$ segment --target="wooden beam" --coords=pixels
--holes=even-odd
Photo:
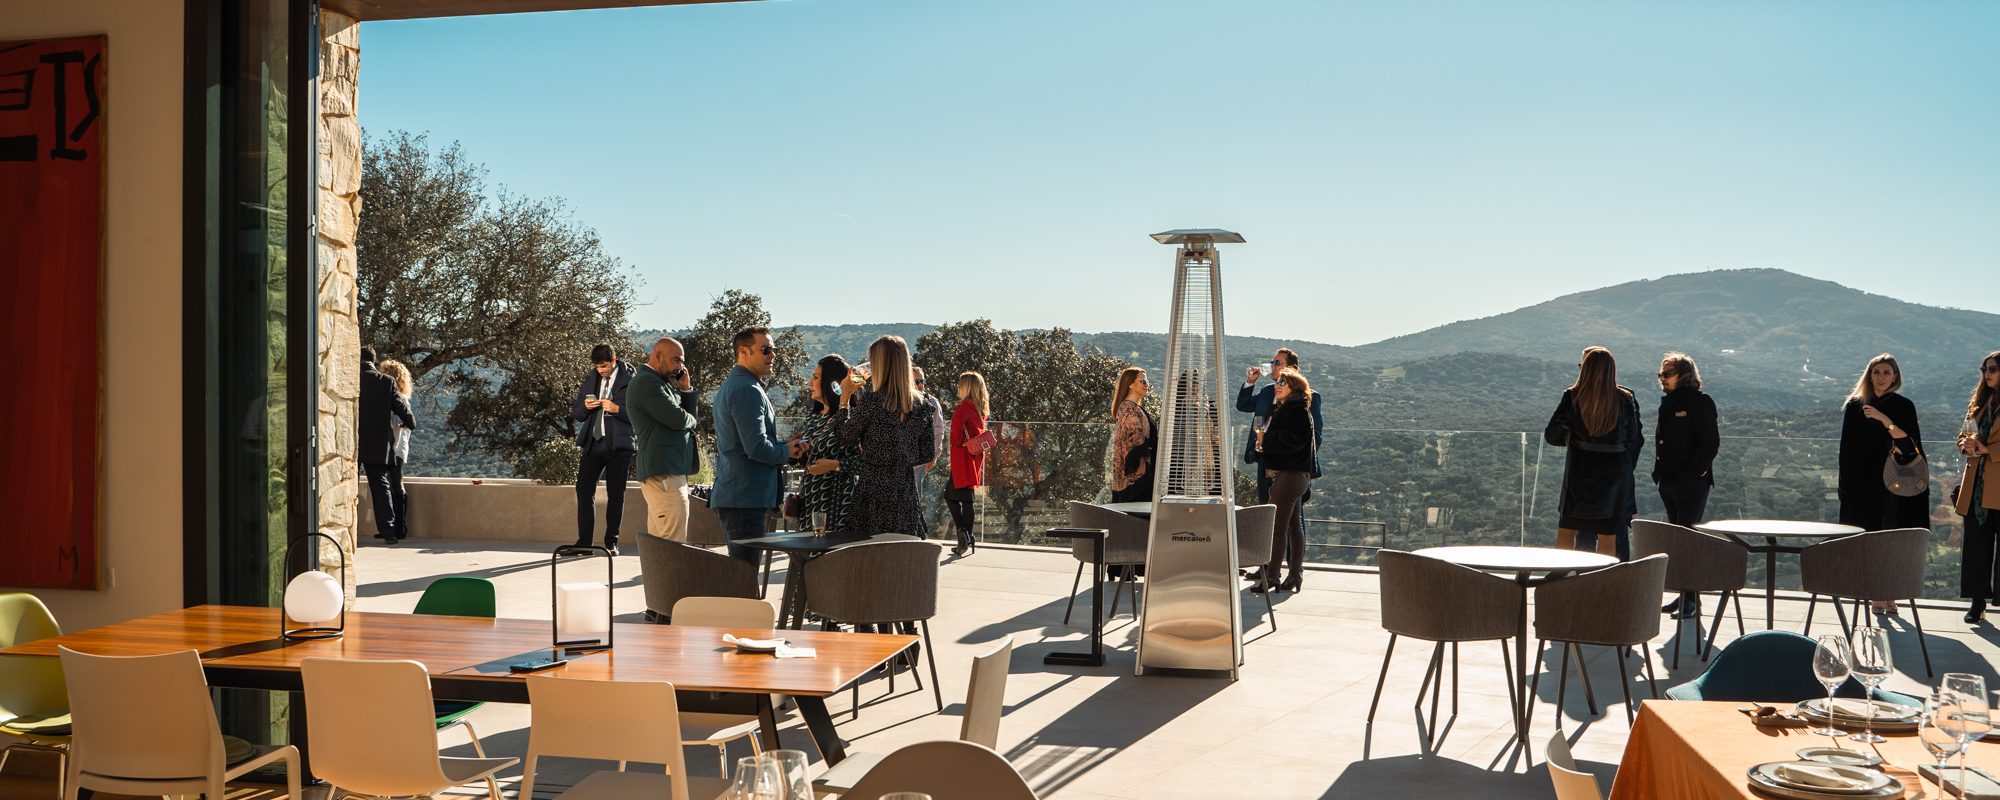
[[[321,8],[364,21],[395,20],[555,11],[683,5],[702,3],[739,2],[744,0],[320,0]]]

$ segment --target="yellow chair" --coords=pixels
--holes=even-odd
[[[432,794],[486,778],[521,761],[515,758],[461,758],[440,756],[432,695],[425,666],[415,661],[308,658],[301,662],[312,764],[315,775],[337,788],[330,796],[395,797]],[[489,800],[501,800],[500,793],[489,784]]]
[[[14,750],[50,752],[58,758],[59,775],[67,774],[71,724],[62,666],[59,659],[35,656],[0,656],[0,771]],[[0,593],[0,647],[9,647],[61,635],[59,625],[39,598],[25,593]],[[58,792],[66,790],[59,776]]]
[[[768,601],[755,598],[720,597],[686,597],[676,602],[670,611],[672,625],[746,629],[772,632],[776,623],[776,611]],[[701,712],[680,713],[680,730],[684,745],[717,747],[721,776],[731,774],[726,750],[730,741],[747,739],[753,754],[761,754],[761,744],[758,739],[759,721],[755,715]]]
[[[686,773],[678,708],[674,685],[664,682],[603,681],[532,675],[526,679],[532,717],[519,798],[532,798],[538,761],[542,756],[616,760],[620,769],[594,772],[558,797],[568,800],[655,798],[708,800],[724,793],[730,785],[722,779],[688,777]],[[626,772],[624,768],[629,761],[663,764],[666,774]]]
[[[82,789],[135,795],[200,794],[215,800],[225,797],[226,782],[272,762],[282,761],[286,768],[288,797],[299,798],[302,780],[298,750],[291,745],[257,748],[237,740],[240,752],[235,752],[220,731],[199,656],[194,649],[156,656],[118,657],[87,654],[61,647],[61,667],[80,689],[72,699],[75,743],[65,779],[65,800],[77,800]]]

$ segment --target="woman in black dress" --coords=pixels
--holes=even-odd
[[[1645,439],[1637,401],[1630,390],[1617,384],[1615,362],[1610,351],[1599,346],[1585,349],[1576,382],[1565,391],[1544,432],[1548,444],[1567,448],[1559,509],[1558,548],[1576,548],[1580,534],[1590,536],[1596,552],[1625,559],[1629,554],[1628,525],[1636,510],[1634,471]]]
[[[1839,522],[1872,531],[1908,528],[1929,528],[1930,496],[1927,485],[1915,496],[1900,496],[1890,491],[1883,478],[1885,462],[1893,454],[1899,463],[1906,463],[1921,454],[1921,433],[1914,404],[1898,393],[1903,380],[1895,357],[1884,353],[1870,360],[1844,404],[1838,463]],[[1892,602],[1874,602],[1875,612],[1895,617],[1897,611]]]
[[[850,387],[840,398],[841,410],[834,420],[834,433],[845,445],[859,448],[858,480],[850,507],[847,531],[867,534],[902,533],[927,538],[928,529],[912,474],[914,467],[932,462],[937,457],[933,426],[940,413],[935,399],[915,389],[908,345],[900,336],[885,336],[876,340],[869,349],[871,374],[861,379],[869,382],[869,392],[858,391],[861,384],[850,375]]]
[[[1964,531],[1962,554],[1962,595],[1972,602],[1964,621],[1971,624],[1981,621],[1989,599],[1994,598],[1996,573],[2000,573],[2000,561],[1996,560],[1996,538],[2000,538],[2000,484],[1990,488],[1983,484],[2000,474],[2000,408],[2000,351],[1995,351],[1982,360],[1979,381],[1973,390],[1957,441],[1967,465],[1961,482],[1954,496],[1956,511],[1963,517]]]
[[[1268,427],[1258,436],[1259,463],[1270,480],[1270,500],[1277,505],[1272,558],[1251,591],[1257,594],[1279,589],[1297,592],[1302,588],[1302,570],[1305,542],[1299,523],[1299,506],[1309,487],[1313,467],[1315,434],[1309,410],[1312,393],[1308,382],[1296,369],[1284,368],[1274,376],[1274,398]],[[1290,571],[1281,582],[1277,576],[1282,562]]]
[[[808,384],[814,410],[801,427],[800,438],[805,444],[804,454],[798,461],[807,474],[802,483],[802,503],[806,521],[810,523],[815,513],[826,515],[826,531],[847,531],[849,510],[857,480],[858,452],[834,434],[833,427],[839,412],[836,406],[841,387],[850,373],[850,367],[840,355],[828,355],[819,360]]]

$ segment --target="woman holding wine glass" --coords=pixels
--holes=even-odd
[[[1994,545],[2000,534],[2000,490],[1984,492],[1984,478],[1991,474],[2000,474],[2000,430],[1996,430],[1996,417],[2000,417],[2000,351],[1995,351],[1982,359],[1979,380],[1973,390],[1957,440],[1958,447],[1966,462],[1964,475],[1954,495],[1955,509],[1964,522],[1961,592],[1971,603],[1964,622],[1981,622],[1989,600],[1995,596],[1996,573],[2000,572],[2000,550]]]
[[[1313,392],[1306,378],[1296,370],[1288,367],[1274,375],[1274,398],[1268,425],[1259,438],[1260,464],[1270,481],[1270,500],[1277,506],[1272,555],[1252,593],[1264,593],[1278,588],[1296,592],[1302,589],[1304,537],[1299,524],[1300,506],[1312,479],[1315,436],[1309,409]],[[1289,566],[1289,573],[1281,582],[1278,577],[1280,566]]]

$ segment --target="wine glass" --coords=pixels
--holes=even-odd
[[[1852,740],[1867,743],[1880,743],[1887,740],[1872,731],[1874,711],[1873,691],[1893,672],[1893,662],[1886,630],[1874,627],[1864,627],[1854,630],[1852,646],[1852,674],[1866,689],[1864,699],[1867,711],[1863,732],[1849,736]]]
[[[731,800],[789,800],[788,787],[781,773],[778,761],[767,756],[752,756],[738,759],[735,775],[730,795]]]
[[[1255,417],[1253,425],[1256,438],[1256,449],[1261,452],[1262,448],[1262,442],[1264,435],[1270,424],[1270,417],[1267,415]]]
[[[1836,688],[1850,677],[1852,657],[1846,639],[1836,635],[1823,635],[1818,638],[1813,660],[1814,674],[1827,690],[1826,722],[1819,728],[1808,731],[1813,734],[1831,737],[1845,736],[1847,732],[1833,727],[1832,702]]]
[[[1946,673],[1941,680],[1942,692],[1948,700],[1957,707],[1956,720],[1962,746],[1960,752],[1961,772],[1965,766],[1964,760],[1972,742],[1980,740],[1992,729],[1985,685],[1984,676],[1968,673]]]
[[[1920,741],[1936,760],[1937,778],[1940,797],[1945,797],[1946,764],[1953,754],[1961,752],[1966,746],[1962,737],[1963,731],[1959,724],[1959,707],[1952,703],[1948,692],[1934,692],[1926,702],[1925,709],[1918,732]]]
[[[791,797],[797,800],[802,800],[813,797],[809,784],[806,755],[803,751],[792,749],[780,749],[767,752],[769,756],[778,764],[779,770]]]

